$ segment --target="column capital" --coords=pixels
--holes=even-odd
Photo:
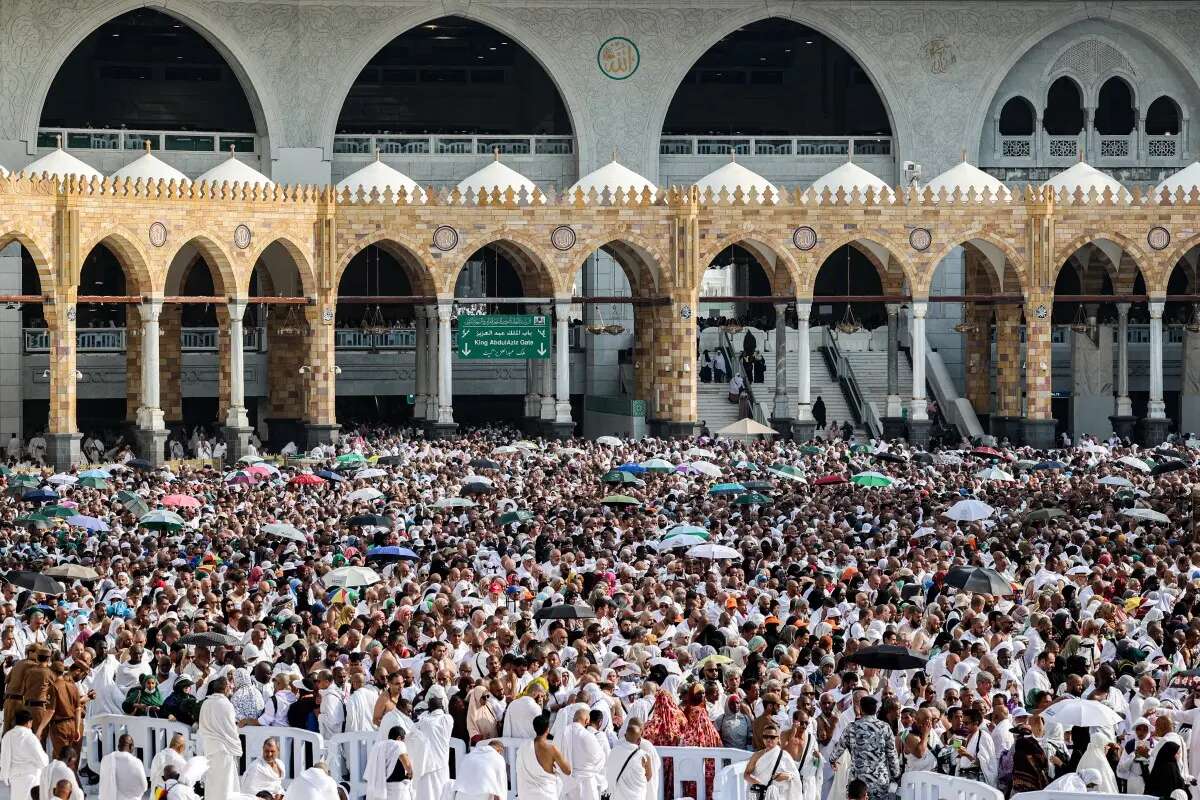
[[[885,303],[886,314],[890,317],[898,317],[901,306],[899,303]]]
[[[227,302],[227,308],[231,322],[241,322],[247,307],[249,303],[248,298],[230,297]]]
[[[798,297],[795,306],[798,320],[807,323],[810,319],[812,304],[812,298],[802,298]]]
[[[773,305],[775,310],[777,314],[781,314],[785,312],[787,307],[790,304],[787,302],[775,302]]]
[[[929,302],[926,300],[917,301],[915,300],[910,303],[910,309],[913,317],[917,319],[924,319],[928,309]]]
[[[1165,307],[1165,301],[1161,300],[1150,300],[1148,304],[1149,313],[1152,320],[1161,320]]]
[[[454,312],[453,299],[444,299],[440,298],[435,306],[437,318],[440,322],[449,322],[453,320],[454,316]]]
[[[162,296],[146,296],[138,306],[140,316],[143,322],[152,321],[157,322],[163,309],[164,303]]]
[[[1127,319],[1132,304],[1128,302],[1119,302],[1115,304],[1119,318],[1123,321]]]

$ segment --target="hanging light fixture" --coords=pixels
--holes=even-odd
[[[312,332],[306,318],[300,311],[298,305],[292,303],[289,307],[276,331],[280,335],[288,337],[306,337]],[[268,310],[264,316],[270,315]]]
[[[844,314],[841,320],[836,327],[840,333],[853,334],[862,330],[862,326],[853,311],[851,303],[847,302]],[[849,294],[850,284],[850,247],[846,244],[846,280],[847,294]]]
[[[1084,311],[1083,304],[1078,304],[1076,312],[1070,327],[1073,332],[1081,334],[1087,333],[1089,329],[1088,322]]]
[[[966,304],[964,303],[961,309],[963,320],[954,326],[953,330],[962,334],[975,334],[980,330],[980,326],[976,322],[969,320],[967,315]]]

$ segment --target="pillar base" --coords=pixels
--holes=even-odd
[[[1126,439],[1133,441],[1135,435],[1137,424],[1137,418],[1133,416],[1129,416],[1113,415],[1108,418],[1113,428],[1115,435],[1122,439]]]
[[[1023,438],[1026,445],[1039,450],[1049,450],[1055,448],[1055,434],[1057,423],[1056,419],[1033,419],[1025,418],[1022,423]]]
[[[575,429],[574,422],[561,422],[555,421],[547,424],[544,430],[543,434],[546,438],[564,441],[573,437]]]
[[[136,428],[132,434],[137,445],[139,456],[148,461],[156,467],[160,466],[165,460],[165,449],[168,436],[168,431],[164,429],[148,429]]]
[[[457,423],[444,423],[434,422],[427,427],[427,437],[433,439],[448,439],[457,435],[458,427]]]
[[[769,424],[782,436],[786,437],[792,434],[793,426],[796,421],[790,418],[773,417],[769,420]]]
[[[529,436],[539,436],[543,431],[543,421],[540,417],[534,416],[526,416],[522,418],[519,428],[523,433]]]
[[[697,435],[699,428],[698,422],[690,421],[680,421],[661,419],[647,420],[647,428],[651,436],[658,438],[692,438]]]
[[[798,419],[793,421],[791,434],[794,441],[799,442],[809,442],[815,439],[817,424],[815,420],[800,420]]]
[[[82,462],[81,449],[80,445],[82,437],[81,432],[72,432],[68,433],[46,433],[47,449],[46,458],[56,471],[66,471]]]
[[[294,442],[298,448],[303,444],[305,437],[305,426],[299,418],[265,418],[268,433],[266,446],[270,451],[278,453],[288,442]]]
[[[907,419],[899,416],[888,416],[882,418],[882,434],[884,439],[889,441],[892,440],[905,438],[909,433],[909,429]]]
[[[1011,442],[1020,442],[1023,437],[1022,418],[1002,415],[992,415],[989,420],[991,434],[998,439],[1007,439]]]
[[[249,427],[241,427],[223,426],[222,431],[226,446],[225,462],[230,464],[237,463],[242,457],[247,455],[253,429]]]
[[[340,426],[336,424],[329,424],[307,423],[304,427],[304,436],[305,450],[310,450],[316,446],[337,443]]]
[[[1139,421],[1138,427],[1140,444],[1144,447],[1155,447],[1165,441],[1168,435],[1170,420],[1164,417],[1151,418],[1147,417]]]
[[[929,442],[930,436],[931,422],[928,420],[909,420],[907,423],[907,437],[910,444],[915,447],[926,448]]]

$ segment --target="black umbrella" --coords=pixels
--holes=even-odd
[[[463,485],[460,491],[462,495],[474,494],[479,495],[491,493],[495,491],[494,487],[484,483],[473,482]]]
[[[365,514],[351,517],[347,520],[347,524],[353,526],[370,526],[391,528],[393,522],[392,518],[385,515]]]
[[[469,466],[476,470],[488,469],[497,470],[501,468],[501,466],[498,462],[484,458],[476,458],[469,462]]]
[[[557,619],[591,619],[595,617],[594,611],[590,606],[583,604],[564,604],[553,606],[546,606],[538,610],[534,615],[534,620]]]
[[[894,463],[906,463],[907,459],[900,455],[889,452],[881,452],[873,454],[874,458],[878,460]]]
[[[147,470],[153,469],[154,465],[147,460],[139,458],[133,458],[126,462],[124,465],[132,469]]]
[[[860,649],[846,659],[864,667],[869,668],[896,670],[921,669],[925,667],[928,657],[913,651],[909,648],[895,645],[877,645]]]
[[[241,639],[235,636],[215,631],[209,631],[185,635],[178,640],[180,644],[189,645],[197,645],[214,647],[219,646],[238,646],[242,644]]]
[[[989,568],[979,567],[973,568],[959,567],[951,570],[946,579],[946,584],[969,592],[1004,596],[1012,594],[1012,588],[1007,579],[995,570]]]
[[[1182,461],[1178,460],[1167,460],[1155,464],[1151,469],[1150,474],[1156,476],[1175,471],[1187,469],[1188,465]]]
[[[61,595],[65,593],[64,585],[52,577],[37,572],[17,571],[11,571],[4,576],[4,580],[13,585],[38,593],[53,595]]]
[[[1055,518],[1066,516],[1066,512],[1059,508],[1051,507],[1037,509],[1027,513],[1024,518],[1028,521],[1049,521]]]
[[[743,481],[743,485],[746,489],[756,491],[771,490],[775,488],[774,484],[769,481],[759,480]]]
[[[390,455],[378,458],[376,463],[379,465],[401,465],[404,461],[404,457],[397,455]]]
[[[1165,448],[1150,452],[1153,455],[1161,455],[1166,457],[1185,461],[1189,459],[1189,455],[1174,449]]]
[[[913,455],[913,460],[918,463],[929,465],[935,464],[934,456],[932,454],[925,452],[919,452]]]

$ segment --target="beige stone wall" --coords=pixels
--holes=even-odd
[[[131,294],[166,294],[168,266],[182,247],[192,242],[212,268],[218,295],[246,299],[257,258],[274,241],[285,246],[301,279],[311,333],[305,341],[273,347],[271,412],[298,409],[306,421],[333,424],[335,383],[332,316],[340,275],[354,255],[374,243],[399,256],[418,296],[450,296],[461,266],[481,247],[495,244],[517,264],[528,295],[566,296],[583,259],[602,246],[614,254],[630,276],[634,297],[655,299],[656,304],[635,309],[637,385],[661,419],[695,421],[695,320],[683,318],[684,305],[696,306],[700,278],[715,255],[734,242],[752,251],[767,265],[776,295],[810,297],[820,265],[847,243],[863,251],[881,272],[886,291],[926,298],[938,263],[960,244],[990,245],[1006,259],[1001,273],[985,281],[970,279],[973,291],[985,292],[997,286],[1025,295],[1027,308],[1051,304],[1056,271],[1080,246],[1103,238],[1118,244],[1143,274],[1150,295],[1163,295],[1172,268],[1200,239],[1200,197],[1147,198],[1135,193],[1127,203],[1109,197],[1049,196],[1032,187],[1007,198],[920,195],[898,189],[890,197],[800,194],[785,190],[780,198],[700,196],[695,189],[670,188],[633,197],[514,197],[511,192],[476,198],[429,191],[428,203],[410,206],[405,198],[336,196],[329,188],[153,185],[11,177],[0,179],[0,238],[24,243],[37,265],[56,347],[52,373],[52,430],[74,429],[73,304],[83,257],[99,242],[111,247],[126,269]],[[1031,418],[1049,417],[1049,323],[1029,312],[1029,364],[1024,379]],[[999,413],[1018,414],[1020,407],[1020,349],[1011,339],[1020,309],[996,307],[1002,335],[998,365]],[[180,419],[178,306],[168,301],[162,317],[162,403],[166,420]],[[130,405],[140,393],[136,348],[130,349]],[[1156,251],[1148,241],[1154,227],[1166,229],[1170,243]],[[220,381],[222,415],[227,405],[228,358],[224,358]],[[816,242],[809,250],[801,250],[800,227],[812,228]],[[973,400],[984,397],[984,385],[972,382]]]

